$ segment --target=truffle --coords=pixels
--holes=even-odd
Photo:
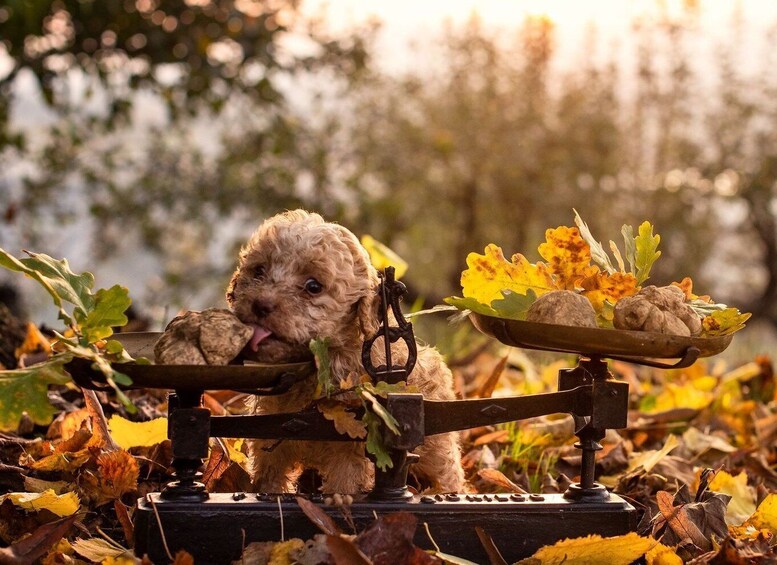
[[[538,298],[531,306],[527,313],[527,321],[581,327],[597,327],[595,310],[589,300],[584,296],[569,290],[559,290],[547,293]]]
[[[239,321],[231,311],[223,309],[210,309],[200,312],[188,312],[173,319],[168,325],[164,333],[155,345],[154,351],[156,364],[207,365],[226,365],[239,354],[252,337],[253,329]]]
[[[637,330],[673,335],[688,336],[698,335],[702,328],[701,319],[685,301],[684,292],[677,286],[656,287],[651,285],[644,288],[635,295],[621,299],[616,303],[614,311],[614,325],[616,329]]]

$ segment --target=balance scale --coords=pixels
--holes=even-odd
[[[442,552],[479,563],[489,562],[475,529],[481,527],[509,563],[531,555],[539,548],[562,539],[590,535],[613,536],[635,531],[637,513],[633,506],[595,481],[595,455],[607,430],[627,427],[628,383],[615,381],[604,359],[616,359],[662,368],[686,368],[699,358],[721,353],[733,337],[694,338],[643,332],[574,327],[495,318],[471,312],[470,321],[481,332],[509,346],[579,354],[577,366],[559,371],[558,392],[511,397],[446,401],[425,400],[419,393],[389,393],[384,405],[398,423],[401,434],[384,433],[394,466],[384,472],[376,468],[374,490],[351,503],[349,510],[358,532],[372,523],[376,516],[402,511],[411,512],[423,523]],[[334,425],[316,409],[284,414],[214,416],[200,404],[204,390],[227,389],[262,395],[281,395],[316,370],[312,362],[278,365],[187,366],[126,364],[120,369],[133,379],[132,388],[170,389],[168,435],[172,444],[175,479],[161,491],[139,499],[134,515],[136,554],[147,554],[154,563],[169,563],[168,555],[182,549],[191,554],[198,565],[228,563],[239,558],[245,545],[258,541],[278,541],[283,536],[310,539],[319,531],[301,510],[294,494],[266,493],[209,493],[197,479],[212,437],[318,441],[356,441],[335,431]],[[564,494],[484,494],[450,493],[417,496],[406,487],[408,467],[418,456],[411,453],[427,436],[566,412],[574,418],[581,458],[580,481],[571,485]],[[411,324],[404,319],[398,304],[406,289],[389,266],[379,286],[381,327],[376,335],[365,343],[362,362],[373,381],[403,381],[414,365],[416,349]],[[153,347],[161,333],[117,334],[130,355],[153,357]],[[97,390],[110,390],[86,361],[75,360],[69,369],[78,385]],[[393,365],[389,344],[401,340],[410,352],[405,365]],[[376,339],[383,337],[387,363],[375,368],[370,353]],[[342,515],[341,508],[325,505],[322,495],[305,496],[337,521]],[[425,549],[434,548],[424,528],[417,528],[414,543]],[[656,362],[660,359],[680,359],[672,365]],[[390,326],[389,309],[397,323]]]

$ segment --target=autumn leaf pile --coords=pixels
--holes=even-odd
[[[483,255],[471,252],[466,259],[468,268],[461,274],[462,297],[448,297],[445,302],[459,309],[507,319],[524,320],[531,305],[542,295],[559,290],[575,291],[588,299],[593,307],[599,327],[613,328],[613,309],[618,300],[636,294],[647,279],[655,262],[662,254],[659,250],[660,236],[653,233],[653,227],[647,220],[639,226],[636,235],[632,226],[624,225],[621,230],[624,249],[623,254],[615,241],[610,241],[610,249],[614,257],[614,262],[602,245],[594,237],[585,223],[575,211],[575,227],[560,226],[545,231],[546,241],[537,248],[543,261],[532,263],[521,253],[515,253],[508,262],[501,248],[494,244],[488,244]],[[682,282],[672,283],[683,288],[687,301],[703,320],[703,336],[723,335],[741,330],[750,315],[721,304],[716,304],[707,296],[693,295],[691,278],[685,278]]]

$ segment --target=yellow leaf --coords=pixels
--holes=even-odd
[[[15,356],[18,360],[22,355],[40,352],[51,353],[51,347],[48,340],[32,322],[27,324],[25,340],[15,351]]]
[[[647,553],[657,542],[651,539],[641,537],[633,532],[625,535],[607,538],[595,535],[573,539],[567,539],[550,546],[546,546],[540,549],[530,558],[520,561],[519,565],[523,563],[535,565],[629,565]]]
[[[142,422],[133,422],[121,417],[122,416],[114,415],[109,420],[108,425],[111,436],[118,445],[123,449],[129,449],[133,447],[149,447],[160,443],[167,439],[167,427],[168,423],[167,418],[157,418],[150,421]]]
[[[347,406],[343,403],[335,400],[325,400],[318,403],[317,407],[327,420],[332,421],[338,433],[347,435],[354,439],[358,439],[365,438],[367,434],[366,425],[361,421],[356,419],[355,414],[347,410]]]
[[[368,253],[372,264],[376,269],[380,271],[389,266],[395,267],[395,278],[399,279],[407,272],[408,264],[398,254],[384,244],[374,239],[372,236],[366,234],[361,237],[361,243]]]
[[[675,434],[670,434],[667,438],[664,445],[660,450],[654,451],[647,451],[641,452],[630,460],[628,471],[630,472],[641,466],[645,471],[649,473],[655,465],[659,462],[674,449],[680,444]]]
[[[41,493],[9,493],[0,497],[0,501],[10,500],[15,505],[23,509],[36,511],[44,509],[49,511],[60,517],[65,516],[69,516],[78,511],[80,500],[75,492],[69,492],[58,496],[51,488]]]
[[[638,289],[637,280],[632,274],[617,272],[610,274],[602,272],[597,272],[578,281],[583,290],[582,294],[588,298],[597,313],[602,312],[605,308],[605,300],[613,304],[622,298],[635,294]]]
[[[224,442],[227,448],[230,460],[244,466],[248,461],[248,457],[242,450],[242,448],[245,443],[245,439],[226,439]]]
[[[509,290],[524,296],[530,288],[539,296],[548,292],[558,289],[545,263],[532,264],[521,254],[513,255],[512,262],[508,262],[504,256],[501,248],[493,244],[489,244],[485,249],[485,254],[470,253],[467,257],[468,269],[462,273],[461,280],[464,298],[472,298],[485,305],[490,305],[492,301],[505,298],[501,290]]]
[[[713,491],[729,495],[731,498],[727,506],[725,519],[728,526],[736,526],[740,525],[756,512],[755,495],[753,491],[747,484],[747,474],[743,471],[736,476],[731,475],[725,471],[719,471],[709,484],[709,489]]]
[[[648,565],[683,565],[683,560],[675,552],[674,548],[658,543],[644,555]]]
[[[108,563],[112,565],[116,565],[128,563],[122,559],[129,557],[128,550],[118,547],[100,538],[94,538],[86,539],[78,538],[72,543],[72,547],[77,554],[93,562]]]
[[[294,537],[293,539],[283,542],[276,543],[271,550],[268,565],[291,565],[297,561],[291,555],[292,552],[298,553],[305,546],[305,542],[302,540]]]
[[[770,494],[761,502],[756,511],[743,525],[759,529],[769,530],[772,534],[777,535],[777,494]]]
[[[575,290],[577,281],[581,279],[592,275],[598,272],[598,268],[590,265],[591,257],[590,247],[581,237],[578,229],[561,226],[554,229],[549,229],[545,231],[546,242],[540,245],[538,249],[539,253],[548,263],[549,270],[556,278],[558,289]]]
[[[656,396],[655,403],[651,408],[643,411],[646,414],[655,414],[679,408],[684,408],[696,410],[700,410],[705,408],[710,405],[715,398],[715,393],[697,389],[692,382],[680,385],[682,384],[667,382],[661,392]]]

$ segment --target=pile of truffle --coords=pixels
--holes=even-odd
[[[634,295],[620,299],[615,305],[613,326],[617,329],[642,331],[682,336],[698,336],[702,329],[701,319],[685,301],[685,295],[678,286],[667,286],[663,287],[647,286]],[[527,321],[582,327],[597,328],[596,314],[589,300],[584,296],[568,290],[560,290],[544,294],[528,309]]]

